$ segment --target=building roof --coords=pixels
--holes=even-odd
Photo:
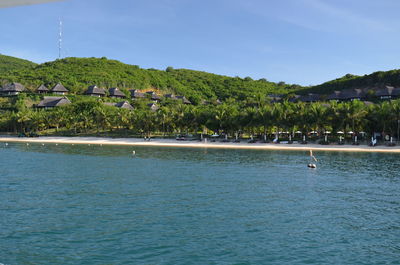
[[[42,91],[46,91],[46,92],[50,90],[45,86],[43,84],[41,85],[37,88],[38,93],[39,92]]]
[[[294,103],[298,101],[301,96],[299,95],[293,95],[293,97],[292,97],[287,101]]]
[[[109,90],[109,94],[110,96],[125,97],[125,94],[120,90],[118,89],[120,88],[115,87],[114,88],[110,88]]]
[[[61,84],[59,83],[55,85],[51,90],[51,92],[68,92],[68,90]]]
[[[19,83],[14,82],[12,83],[7,84],[3,87],[2,92],[21,92],[26,91],[26,89],[23,85]]]
[[[153,111],[157,111],[159,108],[156,104],[152,103],[150,103],[146,105]]]
[[[44,107],[42,108],[51,107],[56,107],[64,105],[69,104],[71,103],[69,99],[65,97],[44,97],[44,99],[38,103],[37,107]]]
[[[132,90],[130,90],[131,97],[134,98],[144,98],[145,96],[145,94],[141,92],[137,91],[139,90],[134,89]]]
[[[378,89],[375,90],[375,95],[379,97],[390,96],[399,96],[400,94],[400,88],[396,88],[391,86],[385,86],[385,87]]]
[[[106,102],[103,104],[116,107],[126,109],[132,110],[134,109],[133,106],[126,101],[121,101],[123,102],[114,103],[110,102]]]
[[[321,100],[321,96],[318,94],[309,93],[308,95],[303,95],[298,98],[299,101],[306,102],[315,102]]]
[[[178,98],[173,94],[165,94],[164,97],[167,98],[176,100]]]
[[[184,104],[191,104],[191,102],[184,96],[176,96],[176,99],[181,99]]]
[[[340,100],[342,99],[341,95],[341,91],[334,91],[333,93],[327,96],[327,100]]]
[[[94,95],[105,95],[106,93],[104,89],[102,88],[100,88],[95,85],[90,85],[92,86],[89,86],[85,93],[85,94]]]
[[[346,90],[342,90],[340,95],[342,100],[347,100],[360,98],[361,99],[365,98],[366,94],[366,91],[362,89],[344,89]]]

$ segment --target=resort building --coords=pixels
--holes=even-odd
[[[43,84],[39,86],[36,91],[37,91],[37,93],[41,94],[45,94],[49,92],[49,89],[45,86]]]
[[[128,103],[130,102],[124,101],[116,103],[108,102],[104,103],[105,105],[112,106],[124,109],[132,110],[135,108],[130,104]]]
[[[111,88],[107,91],[109,91],[109,96],[112,98],[124,98],[127,96],[120,90],[118,89],[120,88],[115,87],[113,88]]]
[[[132,89],[134,90],[130,90],[131,98],[132,100],[136,100],[140,98],[145,98],[145,94],[141,92],[140,92],[136,89]]]
[[[173,94],[166,94],[163,96],[167,99],[177,100],[176,96]]]
[[[71,103],[71,102],[68,98],[64,97],[44,97],[44,99],[37,104],[36,107],[39,108],[43,108],[47,109],[61,106],[66,105]]]
[[[149,96],[150,96],[151,100],[155,102],[159,102],[160,101],[160,97],[153,91],[149,91],[145,93]]]
[[[156,111],[160,108],[155,104],[153,103],[150,103],[146,105],[150,108],[151,111]]]
[[[61,84],[59,83],[55,85],[50,91],[51,93],[60,95],[64,95],[68,94],[68,90]]]
[[[0,92],[1,92],[2,95],[11,96],[15,96],[22,92],[25,92],[26,90],[26,89],[22,84],[13,82],[13,83],[8,84],[3,87]]]
[[[392,99],[397,98],[400,96],[400,88],[395,88],[391,86],[385,86],[384,88],[378,89],[376,90],[375,95],[377,97],[382,100]]]
[[[85,93],[87,95],[97,97],[104,97],[106,94],[105,90],[102,88],[100,88],[95,85],[90,85],[92,86],[89,86]]]
[[[176,99],[180,100],[185,104],[193,104],[184,96],[176,96]]]

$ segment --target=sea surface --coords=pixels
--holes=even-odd
[[[307,152],[140,147],[39,144],[8,144],[0,143],[0,263],[7,265],[22,264],[191,264],[400,264],[400,156],[396,154],[313,152],[319,160],[318,169],[307,169],[308,157]]]

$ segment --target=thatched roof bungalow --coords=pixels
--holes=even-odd
[[[95,85],[90,85],[92,86],[89,86],[85,93],[87,95],[97,97],[104,97],[106,94],[105,90],[102,88],[100,88]]]
[[[346,89],[341,91],[341,100],[344,101],[362,100],[364,100],[365,99],[367,94],[365,90],[361,89]]]
[[[153,103],[150,103],[146,105],[150,108],[151,111],[156,111],[160,108],[155,104]]]
[[[327,96],[327,100],[331,101],[330,100],[338,101],[342,100],[342,98],[341,91],[334,91],[333,93]]]
[[[384,86],[386,87],[375,90],[375,96],[382,100],[389,99],[398,98],[400,95],[400,88],[395,88],[391,86]]]
[[[185,104],[193,104],[184,96],[176,96],[176,99],[183,100],[181,101]]]
[[[112,106],[124,109],[132,110],[135,108],[130,104],[128,103],[130,102],[124,101],[116,103],[108,102],[104,103],[105,105]]]
[[[43,84],[41,85],[36,89],[37,93],[41,94],[45,94],[49,92],[49,89],[45,86]]]
[[[51,93],[56,94],[63,95],[68,94],[68,90],[61,84],[59,83],[55,85],[50,91]]]
[[[132,89],[134,90],[130,90],[131,98],[134,100],[142,98],[145,98],[145,94],[141,92],[140,92],[136,89]]]
[[[44,99],[37,104],[36,107],[39,108],[43,108],[47,109],[61,106],[66,105],[71,103],[71,102],[68,98],[64,97],[44,97]]]
[[[120,90],[118,89],[120,88],[115,87],[108,89],[109,93],[109,96],[112,98],[124,98],[127,96]]]
[[[149,91],[145,93],[149,96],[150,96],[151,100],[156,101],[154,102],[159,102],[161,98],[153,91]]]
[[[321,99],[321,95],[317,94],[310,93],[307,95],[303,95],[298,98],[298,101],[309,103],[314,102],[320,101]]]
[[[12,83],[6,84],[0,91],[2,95],[13,96],[17,95],[22,92],[25,92],[26,90],[26,89],[23,85],[19,83],[14,82]]]

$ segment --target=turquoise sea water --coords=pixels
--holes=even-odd
[[[314,154],[321,160],[318,170],[307,169],[308,155],[303,152],[127,147],[47,145],[0,144],[0,262],[6,265],[19,264],[400,264],[400,155],[391,154],[341,153],[318,152]],[[132,158],[132,150],[136,150],[136,156]]]

